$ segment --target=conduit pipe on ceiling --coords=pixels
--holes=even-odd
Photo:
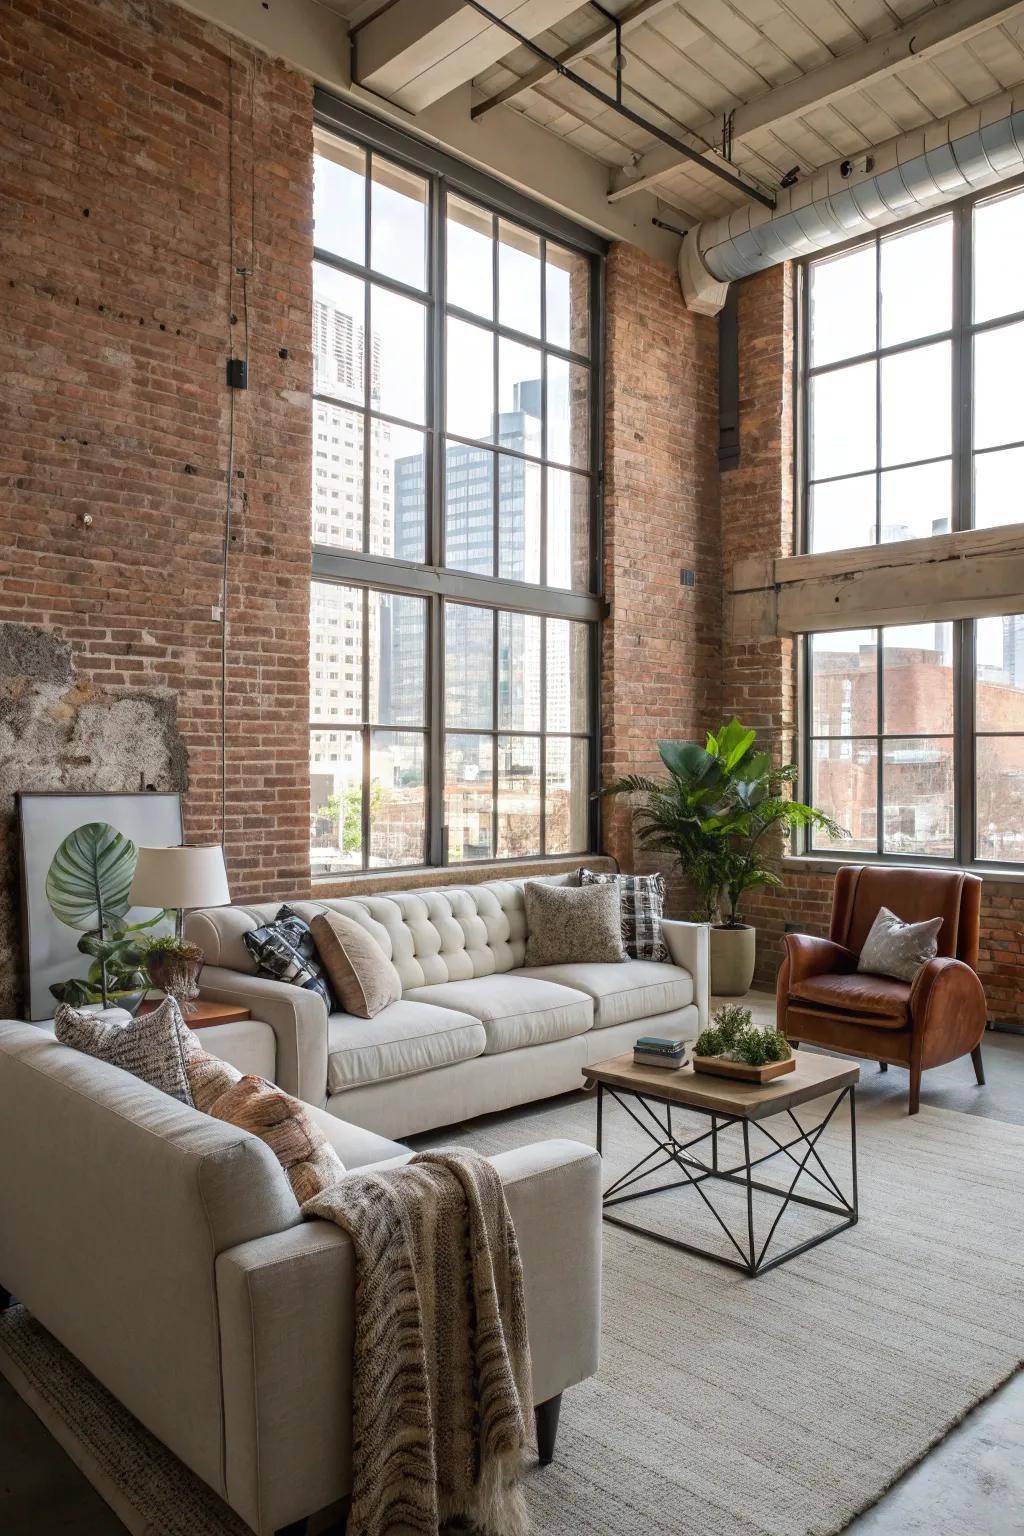
[[[723,306],[729,282],[788,260],[817,252],[1013,177],[1024,170],[1024,87],[898,137],[820,172],[780,193],[775,211],[749,205],[688,230],[680,251],[678,273],[687,307],[701,314],[717,314]]]

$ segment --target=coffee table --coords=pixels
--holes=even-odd
[[[691,1065],[675,1070],[635,1065],[631,1053],[584,1067],[584,1078],[597,1088],[597,1151],[603,1152],[604,1096],[609,1093],[653,1143],[650,1151],[604,1191],[604,1220],[757,1277],[854,1225],[858,1221],[855,1100],[859,1066],[836,1058],[800,1053],[795,1070],[761,1086],[695,1072]],[[679,1189],[695,1189],[728,1237],[737,1255],[721,1254],[614,1214],[610,1208]],[[848,1198],[823,1160],[818,1145],[842,1102],[849,1102],[851,1182]],[[769,1248],[787,1210],[794,1203],[843,1218],[817,1234],[769,1256]],[[737,1238],[707,1191],[718,1182],[743,1187],[746,1199],[746,1232]],[[776,1197],[780,1203],[763,1243],[755,1235],[754,1192]],[[786,1159],[795,1169],[787,1185],[777,1186],[754,1177],[754,1170],[775,1157]],[[742,1134],[743,1161],[722,1167],[720,1140],[723,1131],[738,1125]],[[710,1121],[708,1128],[681,1141],[673,1124],[673,1110],[692,1111]],[[795,1108],[833,1096],[830,1106],[819,1105],[819,1119],[807,1128],[794,1115]],[[670,1166],[684,1177],[648,1188],[633,1187]],[[795,1192],[802,1175],[819,1186],[826,1199]],[[769,1147],[752,1156],[751,1137],[756,1132]],[[765,1122],[781,1116],[787,1120],[779,1135]],[[694,1151],[709,1142],[709,1161]]]

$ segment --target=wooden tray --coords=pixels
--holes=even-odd
[[[788,1059],[756,1066],[745,1063],[728,1060],[722,1057],[704,1057],[693,1054],[691,1058],[694,1071],[755,1083],[762,1084],[794,1070],[796,1066],[796,1057],[792,1054]]]

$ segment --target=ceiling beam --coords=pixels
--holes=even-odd
[[[936,55],[1024,12],[1024,0],[948,0],[943,4],[799,77],[733,109],[732,136],[734,143],[751,134],[836,101],[856,90],[867,88],[904,67]],[[614,203],[651,187],[686,164],[686,159],[661,143],[642,156],[637,164],[614,174],[609,200]],[[710,117],[692,131],[696,140],[715,140],[722,135],[723,116]]]
[[[507,35],[465,0],[398,0],[351,31],[354,42],[353,79],[361,86],[412,112],[421,111],[497,62],[510,50]],[[493,0],[493,12],[530,38],[558,24],[579,7],[580,0]]]
[[[591,53],[616,37],[616,25],[608,20],[583,38],[556,55],[556,62],[551,64],[541,61],[512,83],[473,107],[472,116],[476,120],[528,90],[543,84],[557,75],[560,67],[569,66],[585,58]],[[652,19],[675,4],[677,0],[634,0],[623,11],[617,20],[622,37]]]

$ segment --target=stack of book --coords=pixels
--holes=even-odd
[[[634,1062],[638,1065],[677,1069],[686,1064],[686,1049],[685,1042],[661,1037],[644,1036],[637,1039],[634,1046]]]

